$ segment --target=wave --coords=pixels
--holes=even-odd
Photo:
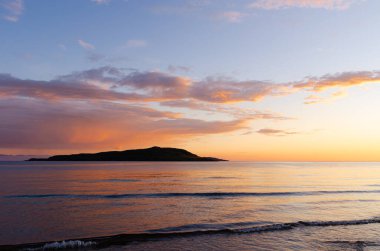
[[[229,229],[239,229],[249,227],[266,225],[273,224],[273,222],[265,221],[257,221],[253,222],[245,222],[223,223],[203,223],[191,224],[183,225],[172,227],[168,227],[150,230],[146,232],[152,233],[156,233],[177,232],[184,232],[202,230],[208,230]]]
[[[57,242],[44,242],[28,244],[8,245],[0,245],[0,250],[38,250],[61,249],[78,248],[92,246],[90,247],[103,248],[113,245],[126,245],[133,242],[141,242],[166,239],[171,238],[183,238],[207,235],[226,234],[254,234],[268,232],[292,230],[297,228],[308,227],[321,227],[342,226],[359,225],[380,223],[380,218],[371,218],[369,219],[333,221],[303,221],[284,223],[279,223],[255,226],[244,228],[225,228],[217,229],[185,231],[167,232],[155,232],[155,230],[148,232],[132,234],[121,234],[115,235],[80,239],[76,240],[68,240]],[[179,226],[175,229],[181,229]]]
[[[284,192],[262,192],[264,193],[256,192],[214,192],[192,193],[144,193],[132,194],[134,193],[126,194],[31,194],[9,195],[5,195],[1,198],[66,198],[89,198],[110,199],[133,198],[159,198],[182,197],[201,197],[212,198],[235,197],[260,197],[283,196],[313,196],[317,195],[340,194],[352,194],[375,193],[380,193],[380,190],[328,190],[326,191],[306,191]]]
[[[380,246],[380,244],[376,242],[367,241],[363,241],[357,240],[359,241],[326,241],[325,243],[334,245],[338,247],[343,250],[351,249],[354,250],[364,250],[365,247],[376,247]]]
[[[87,183],[106,183],[111,182],[109,183],[120,182],[122,183],[127,182],[125,183],[132,182],[138,182],[142,180],[136,179],[105,179],[103,180],[80,180],[80,182]]]
[[[95,246],[97,243],[93,241],[70,240],[69,240],[66,241],[54,242],[47,243],[42,246],[38,247],[30,248],[24,248],[25,251],[36,251],[40,250],[59,249],[72,249],[85,248],[93,246]]]

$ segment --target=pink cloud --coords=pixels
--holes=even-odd
[[[185,140],[193,136],[234,131],[245,127],[249,120],[213,121],[181,118],[177,113],[159,111],[154,109],[133,105],[124,105],[113,103],[92,102],[88,103],[79,102],[54,102],[46,100],[37,100],[21,98],[13,98],[11,99],[0,99],[0,109],[2,116],[0,123],[0,149],[39,149],[44,152],[65,151],[73,151],[111,149],[123,149],[128,147],[143,146],[160,143],[170,143]]]
[[[256,0],[249,5],[251,8],[271,10],[273,9],[294,8],[319,8],[331,10],[343,10],[349,8],[353,4],[359,1],[355,0]]]
[[[23,0],[5,0],[2,6],[8,13],[2,17],[4,18],[4,19],[11,22],[17,22],[22,14],[23,14],[24,8],[24,4]]]
[[[229,115],[236,118],[256,120],[256,119],[279,120],[288,120],[294,118],[287,117],[280,114],[269,112],[265,112],[254,109],[246,108],[241,108],[233,106],[229,104],[219,104],[221,103],[211,104],[206,102],[202,102],[191,99],[189,100],[178,100],[166,101],[160,102],[160,105],[164,106],[180,108],[184,108],[201,111],[206,111],[214,113],[219,113]]]
[[[79,39],[78,42],[79,45],[83,48],[87,50],[91,50],[95,49],[95,46],[90,43],[85,41],[81,39]]]
[[[219,13],[217,16],[218,19],[228,21],[226,22],[234,23],[238,23],[242,21],[242,19],[247,15],[243,13],[238,11],[226,11]]]
[[[271,82],[254,80],[238,81],[226,78],[214,78],[210,77],[200,81],[195,81],[190,78],[182,76],[177,76],[161,72],[145,72],[133,71],[126,74],[124,70],[112,67],[101,67],[58,77],[49,81],[26,80],[16,78],[6,74],[0,74],[0,97],[9,97],[13,96],[46,99],[73,99],[119,101],[127,102],[178,101],[194,100],[199,102],[219,104],[246,102],[257,102],[267,97],[291,95],[290,94],[301,91],[319,92],[334,88],[343,89],[359,85],[380,83],[380,71],[345,72],[334,74],[329,74],[319,77],[308,77],[301,81],[275,84]]]

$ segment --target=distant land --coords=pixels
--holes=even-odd
[[[183,149],[173,148],[165,148],[154,146],[154,147],[143,149],[137,149],[121,151],[114,151],[94,153],[85,153],[66,155],[57,155],[46,158],[31,158],[27,161],[227,161],[225,160],[212,157],[201,157]]]
[[[16,155],[0,154],[0,161],[24,161],[31,158],[46,158],[49,156],[45,155]]]

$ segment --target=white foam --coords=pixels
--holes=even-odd
[[[70,240],[66,240],[68,241],[55,242],[47,243],[41,247],[37,248],[29,248],[25,250],[31,251],[40,250],[59,249],[78,248],[88,247],[96,245],[96,242],[90,241]]]

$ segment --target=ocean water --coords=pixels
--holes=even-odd
[[[265,163],[241,162],[0,162],[0,250],[15,250],[19,249],[40,250],[63,248],[75,248],[108,250],[380,250],[380,163]]]

